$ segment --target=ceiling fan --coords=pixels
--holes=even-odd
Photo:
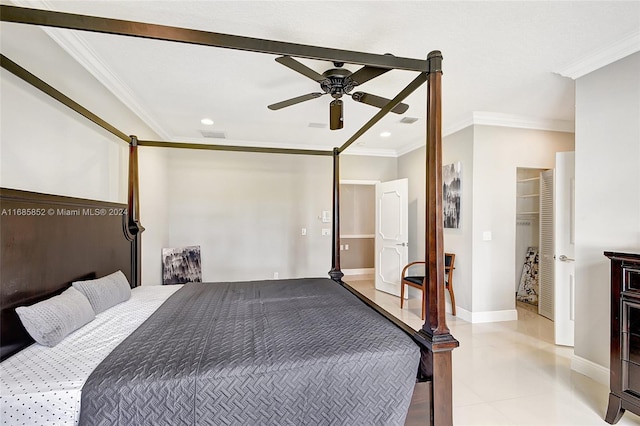
[[[344,64],[340,62],[334,62],[335,67],[320,74],[289,56],[284,56],[274,59],[279,63],[319,83],[322,91],[310,93],[269,105],[268,109],[277,110],[329,94],[335,99],[331,101],[329,110],[330,118],[330,129],[335,130],[343,128],[343,102],[340,98],[344,95],[348,95],[355,101],[363,103],[380,108],[384,107],[390,100],[382,97],[358,91],[350,93],[355,87],[387,72],[388,69],[365,66],[354,72],[342,68]],[[399,103],[390,111],[399,114],[406,112],[409,106],[403,103]]]

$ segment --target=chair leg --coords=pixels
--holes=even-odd
[[[455,316],[456,316],[456,306],[454,293],[451,284],[447,285],[447,287],[449,292],[452,306],[452,315]]]
[[[405,285],[401,280],[400,304],[400,308],[403,309],[404,299],[404,293]]]
[[[425,318],[426,305],[427,295],[426,297],[427,294],[425,286],[423,286],[422,291],[422,305],[421,318],[424,322]]]

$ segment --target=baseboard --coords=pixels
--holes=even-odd
[[[361,268],[357,269],[342,269],[343,274],[346,275],[371,275],[373,276],[375,272],[375,268]]]
[[[502,322],[500,321],[513,321],[518,319],[517,309],[509,310],[495,311],[475,312],[471,312],[458,306],[456,308],[457,317],[465,321],[473,323]]]
[[[445,304],[445,312],[451,314],[452,314],[452,304],[450,302],[446,301]]]
[[[571,361],[571,370],[575,371],[588,377],[608,387],[610,384],[610,370],[605,367],[581,357],[573,355]]]

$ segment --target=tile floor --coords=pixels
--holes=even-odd
[[[603,419],[606,411],[608,398],[608,387],[570,369],[572,348],[553,345],[553,323],[529,309],[518,307],[518,321],[472,324],[447,314],[448,325],[452,334],[460,343],[460,347],[453,351],[453,411],[454,425],[608,425]],[[423,325],[420,316],[420,299],[410,299],[401,312],[398,298],[375,290],[371,279],[366,277],[344,277],[346,282],[412,327],[418,329]],[[618,425],[640,425],[640,417],[626,411]]]

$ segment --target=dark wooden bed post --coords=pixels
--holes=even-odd
[[[442,149],[441,126],[441,95],[442,57],[439,51],[430,52],[428,57],[429,67],[427,101],[427,121],[426,166],[426,251],[425,255],[428,268],[427,280],[428,298],[425,323],[423,329],[437,335],[448,333],[444,307],[444,258],[442,196]]]
[[[431,51],[427,58],[429,66],[427,101],[426,183],[426,263],[428,267],[427,281],[428,297],[426,309],[426,320],[420,332],[425,338],[431,350],[422,352],[422,373],[432,380],[432,405],[433,425],[452,425],[452,370],[451,351],[459,345],[458,341],[451,335],[446,324],[445,308],[443,222],[442,205],[442,146],[441,123],[441,99],[442,55],[440,51]]]
[[[330,277],[335,281],[340,281],[344,275],[341,270],[340,259],[340,227],[339,204],[339,198],[340,194],[339,185],[339,148],[333,148],[333,223],[332,246],[332,268],[329,273]]]
[[[140,222],[140,218],[139,207],[140,203],[139,198],[139,182],[138,159],[138,141],[137,136],[130,135],[128,174],[128,206],[127,213],[125,217],[124,229],[126,238],[132,242],[132,251],[131,256],[132,268],[131,287],[136,287],[141,285],[141,234],[145,229]]]

